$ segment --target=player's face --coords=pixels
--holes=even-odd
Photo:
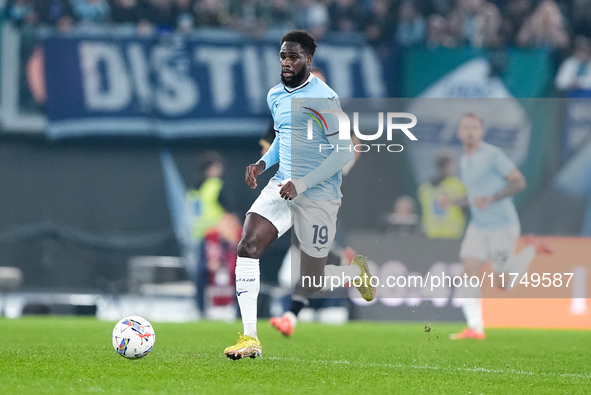
[[[462,118],[458,130],[458,138],[465,144],[469,146],[477,144],[483,140],[484,134],[484,130],[481,122],[478,118],[471,116],[467,116]]]
[[[302,84],[308,77],[312,58],[307,55],[299,43],[289,42],[284,42],[281,47],[280,53],[281,75],[281,79],[284,84],[289,87],[296,87]]]

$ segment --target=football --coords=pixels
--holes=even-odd
[[[119,321],[115,326],[112,333],[112,345],[118,354],[128,359],[137,359],[142,358],[148,354],[152,349],[155,342],[155,333],[152,326],[149,321],[142,317],[136,316],[129,316]]]

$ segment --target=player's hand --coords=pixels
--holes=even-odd
[[[281,188],[279,192],[281,197],[286,200],[293,200],[298,194],[296,189],[295,186],[292,181],[288,180],[285,180],[278,184]]]
[[[253,189],[257,187],[257,183],[256,178],[261,174],[262,174],[265,168],[265,164],[262,160],[258,162],[250,165],[246,167],[245,180],[246,184]]]
[[[485,209],[491,205],[494,201],[494,197],[490,196],[476,196],[474,200],[474,204],[480,209]]]

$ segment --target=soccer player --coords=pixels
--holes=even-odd
[[[301,278],[316,279],[302,285],[301,292],[305,294],[328,291],[331,284],[317,285],[326,277],[362,277],[357,288],[365,300],[373,300],[376,289],[369,283],[370,274],[364,257],[357,256],[349,266],[325,265],[328,253],[336,232],[336,218],[340,203],[341,168],[354,158],[350,139],[341,140],[336,116],[323,116],[324,123],[314,123],[312,139],[308,139],[308,120],[313,118],[307,114],[319,114],[323,110],[341,110],[338,96],[330,87],[309,72],[317,44],[313,36],[306,31],[296,30],[285,33],[280,42],[281,83],[270,89],[267,100],[275,125],[276,137],[266,153],[260,160],[246,168],[245,181],[252,188],[257,188],[257,177],[274,164],[279,163],[278,171],[262,191],[247,213],[242,237],[237,250],[238,255],[236,267],[236,291],[244,329],[244,335],[240,335],[237,344],[226,348],[223,354],[234,360],[246,357],[254,358],[261,355],[262,347],[257,335],[257,301],[260,285],[259,259],[269,245],[293,226],[295,234],[301,246]]]
[[[286,337],[290,337],[293,333],[298,322],[298,316],[302,309],[311,305],[310,299],[302,295],[292,294],[290,300],[290,304],[289,308],[283,315],[275,317],[271,317],[270,322],[273,327]],[[355,253],[353,249],[349,247],[343,248],[334,243],[329,250],[327,261],[340,261],[341,257],[349,263],[354,259]],[[360,152],[355,152],[355,156],[353,160],[347,163],[342,169],[343,178],[351,169],[361,154]],[[320,79],[323,83],[328,83],[322,70],[316,67],[312,66],[310,70],[311,74]],[[358,139],[352,132],[351,137],[353,143],[359,143]],[[287,254],[292,254],[289,250]],[[326,302],[328,299],[324,299]]]
[[[472,113],[467,113],[461,118],[457,134],[464,151],[460,161],[460,174],[467,191],[467,198],[462,201],[443,201],[444,206],[451,203],[469,205],[471,216],[459,253],[467,276],[478,276],[482,265],[491,259],[495,273],[518,273],[520,277],[525,272],[537,253],[551,253],[550,249],[542,242],[532,236],[528,236],[526,246],[515,256],[515,246],[520,234],[520,223],[516,209],[511,197],[525,189],[526,181],[522,173],[501,149],[483,141],[485,133],[482,119]],[[465,287],[463,312],[467,321],[468,327],[460,333],[450,335],[450,339],[485,339],[479,287]]]

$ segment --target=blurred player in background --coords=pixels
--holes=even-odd
[[[543,243],[532,236],[527,236],[527,245],[515,256],[516,243],[520,235],[520,222],[512,197],[526,188],[526,181],[522,173],[501,149],[483,141],[485,131],[482,120],[472,113],[467,113],[461,118],[457,134],[462,143],[464,152],[460,161],[460,174],[467,191],[467,198],[454,201],[443,195],[441,202],[443,208],[450,204],[469,205],[471,218],[462,243],[460,253],[465,272],[469,276],[478,276],[482,266],[491,259],[494,273],[518,273],[518,279],[525,272],[537,253],[551,253],[550,249]],[[450,335],[450,339],[484,339],[485,336],[479,287],[465,287],[464,303],[463,310],[468,327],[460,333]],[[510,284],[504,283],[505,289]]]
[[[279,170],[263,190],[248,212],[241,241],[238,246],[238,255],[236,267],[236,291],[244,328],[244,335],[240,335],[237,344],[226,348],[223,354],[234,360],[246,357],[254,358],[261,355],[262,347],[257,335],[257,301],[260,285],[259,259],[271,243],[291,228],[293,222],[295,234],[301,246],[301,275],[315,280],[302,286],[299,291],[305,294],[330,290],[330,284],[317,285],[323,278],[335,276],[361,277],[365,279],[358,288],[365,300],[373,300],[376,289],[369,284],[370,275],[365,258],[356,256],[351,265],[345,266],[325,265],[328,253],[336,232],[336,219],[340,203],[341,170],[354,156],[350,139],[340,139],[336,117],[326,117],[326,130],[314,127],[312,139],[308,141],[307,118],[304,109],[315,113],[325,109],[341,110],[338,96],[330,87],[309,72],[316,47],[315,38],[305,31],[297,30],[286,33],[282,38],[279,55],[281,67],[281,82],[269,91],[267,99],[274,121],[276,137],[266,153],[260,160],[246,168],[245,181],[252,189],[257,187],[257,177],[273,165],[279,162]],[[292,147],[299,150],[298,161],[292,162]],[[333,149],[318,150],[320,144],[332,145]],[[292,99],[297,99],[297,108],[292,108]],[[305,106],[318,106],[322,106],[314,109]],[[309,98],[320,98],[315,101]]]

